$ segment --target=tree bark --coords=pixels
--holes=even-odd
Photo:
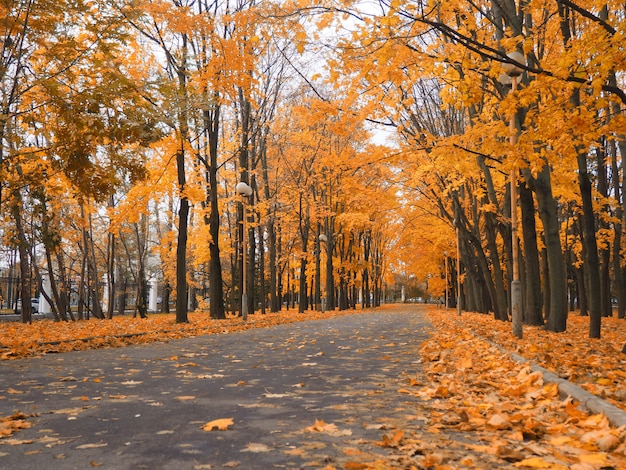
[[[204,112],[205,126],[208,130],[209,154],[209,203],[210,209],[208,222],[210,235],[209,246],[210,253],[209,270],[210,282],[209,286],[210,308],[210,317],[217,319],[225,319],[226,315],[224,303],[223,281],[219,242],[220,226],[219,198],[218,193],[218,149],[220,122],[220,107],[217,103],[211,109]]]
[[[14,219],[15,225],[19,257],[20,276],[21,280],[20,285],[21,309],[20,315],[22,323],[32,323],[31,294],[31,283],[30,256],[28,242],[24,230],[21,211],[22,204],[22,200],[19,187],[13,192],[14,199],[11,204],[12,214]]]
[[[299,233],[300,231],[302,253],[300,257],[300,268],[299,291],[299,313],[304,313],[308,305],[307,286],[306,270],[307,264],[306,254],[308,243],[310,227],[310,219],[308,202],[304,202],[304,196],[300,193],[299,206]]]
[[[567,301],[566,297],[567,287],[562,249],[560,237],[560,225],[557,214],[556,205],[552,192],[549,164],[546,164],[537,177],[533,178],[529,171],[524,171],[526,182],[536,194],[539,214],[544,227],[544,232],[548,273],[548,278],[544,280],[544,291],[549,289],[549,310],[545,312],[547,317],[546,328],[551,331],[560,332],[566,331],[567,317]]]
[[[496,296],[494,308],[494,313],[499,319],[507,320],[507,299],[503,273],[499,255],[498,245],[496,241],[498,225],[495,212],[487,212],[485,215],[485,231],[487,239],[487,246],[493,271],[493,276]],[[480,167],[483,173],[487,190],[487,197],[489,202],[497,207],[498,201],[490,169],[486,164],[483,155],[477,158]]]
[[[189,216],[189,201],[186,195],[186,172],[185,168],[186,156],[186,147],[189,141],[188,112],[187,105],[188,101],[187,78],[187,65],[188,37],[184,34],[180,36],[183,44],[181,48],[182,64],[177,64],[172,56],[167,57],[177,72],[178,84],[178,97],[181,101],[181,107],[178,113],[179,127],[179,148],[176,153],[176,161],[179,202],[178,221],[178,231],[176,255],[176,323],[188,323],[187,280],[187,247]]]
[[[519,198],[521,210],[522,228],[522,232],[524,243],[525,283],[525,300],[524,319],[527,324],[532,325],[543,325],[541,283],[539,256],[535,218],[535,211],[532,193],[525,183],[519,186]]]

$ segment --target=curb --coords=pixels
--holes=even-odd
[[[610,424],[618,428],[626,426],[626,412],[578,386],[569,381],[559,377],[552,372],[531,362],[527,359],[515,353],[509,351],[497,344],[485,338],[481,337],[485,341],[494,346],[504,353],[508,354],[517,362],[530,365],[532,371],[537,371],[542,373],[545,381],[557,384],[559,395],[563,398],[570,396],[590,412],[597,414],[604,414],[607,418]]]
[[[600,414],[604,414],[612,425],[618,428],[626,426],[626,412],[595,395],[587,391],[579,386],[559,377],[552,372],[542,367],[532,363],[527,359],[514,353],[509,352],[512,358],[518,362],[530,364],[531,370],[541,372],[547,382],[556,383],[559,391],[559,395],[563,398],[570,396],[585,408],[593,413]]]

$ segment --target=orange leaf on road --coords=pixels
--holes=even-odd
[[[206,431],[212,431],[215,429],[223,431],[228,429],[228,427],[234,424],[233,418],[222,418],[224,419],[219,419],[208,422],[202,426],[202,429]]]

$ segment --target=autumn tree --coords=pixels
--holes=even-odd
[[[21,254],[23,300],[32,296],[30,252],[36,241],[25,237],[23,210],[39,201],[37,217],[48,217],[40,211],[49,208],[46,184],[55,173],[62,172],[67,178],[66,192],[83,199],[101,201],[109,195],[117,183],[117,170],[131,174],[133,179],[142,177],[142,160],[124,152],[129,141],[144,141],[149,132],[140,110],[133,101],[134,90],[126,78],[127,67],[119,60],[127,49],[127,37],[114,12],[104,4],[74,2],[71,6],[61,2],[10,2],[6,7],[2,76],[3,85],[2,152],[1,165],[4,184],[10,184],[12,217],[16,224],[16,238]],[[49,259],[61,252],[57,249],[63,235],[51,232],[56,225],[47,219],[42,233],[46,250],[53,250]],[[29,302],[23,301],[23,321],[29,321]],[[121,93],[125,98],[125,106],[119,101]],[[47,274],[51,278],[56,274],[51,271]]]
[[[564,198],[578,200],[556,187],[575,171],[580,177],[577,193],[581,195],[586,244],[593,243],[597,229],[597,204],[589,200],[590,188],[585,174],[600,135],[618,135],[619,111],[624,102],[624,94],[613,74],[623,60],[623,52],[617,51],[615,39],[624,21],[615,13],[620,7],[604,2],[583,7],[565,0],[550,3],[538,5],[527,2],[444,2],[431,9],[423,2],[379,2],[379,11],[353,9],[345,10],[356,24],[353,35],[341,45],[341,61],[336,64],[354,87],[362,86],[379,99],[378,115],[381,121],[393,126],[408,137],[407,144],[430,153],[456,157],[443,174],[445,187],[450,176],[476,174],[478,186],[457,185],[464,192],[448,191],[447,196],[473,197],[477,190],[487,197],[478,204],[463,205],[456,203],[451,220],[471,220],[470,215],[484,213],[486,225],[480,227],[488,237],[471,242],[472,249],[462,251],[466,257],[488,249],[492,270],[479,258],[466,258],[466,266],[480,266],[489,287],[489,278],[501,279],[495,267],[504,261],[495,254],[501,243],[510,259],[511,240],[501,222],[495,223],[498,235],[494,238],[494,221],[501,221],[508,211],[519,209],[506,206],[504,186],[490,186],[492,169],[508,174],[513,165],[521,170],[520,177],[510,184],[520,184],[525,267],[527,320],[540,323],[539,298],[528,292],[536,289],[528,282],[537,279],[538,256],[534,241],[539,236],[548,268],[542,277],[544,307],[548,330],[560,331],[565,329],[567,315],[565,269],[561,239],[560,207]],[[410,90],[419,77],[443,83],[441,103],[466,114],[469,126],[445,134],[434,132],[416,117],[429,109]],[[524,61],[514,63],[524,70],[518,90],[507,92],[498,79],[504,64],[512,61],[508,55],[514,49],[524,54]],[[588,279],[584,286],[587,292],[603,292],[588,283],[600,279],[595,246],[587,246],[584,253],[592,258],[585,263]],[[503,123],[516,116],[516,129],[521,134],[516,148],[507,148],[508,132]],[[495,289],[489,288],[491,308],[501,311],[503,285]],[[607,109],[618,110],[613,119],[604,119],[601,127],[594,125]],[[598,314],[592,313],[590,336],[599,334]],[[532,208],[539,208],[540,225],[533,229]],[[606,194],[606,184],[599,178],[598,194]],[[326,12],[336,10],[329,5],[316,7]],[[477,157],[478,168],[468,165]],[[499,177],[498,185],[508,183]]]

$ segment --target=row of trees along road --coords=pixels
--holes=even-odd
[[[427,282],[431,295],[459,299],[463,307],[509,320],[512,269],[511,211],[519,211],[523,321],[564,332],[569,309],[590,316],[590,337],[600,337],[602,316],[611,314],[614,297],[620,318],[626,310],[626,274],[623,267],[625,94],[624,5],[616,1],[527,0],[334,2],[227,0],[79,0],[74,2],[15,0],[2,3],[0,154],[2,236],[5,252],[18,253],[21,298],[29,299],[47,277],[52,282],[48,299],[56,319],[105,318],[124,308],[125,285],[133,284],[136,314],[147,314],[147,278],[159,278],[163,309],[175,298],[176,322],[186,322],[189,307],[207,308],[213,318],[224,318],[228,309],[236,311],[246,277],[249,310],[275,311],[296,292],[301,312],[326,300],[328,308],[377,305],[385,282],[396,273],[410,273]],[[520,83],[514,91],[498,80],[512,50],[522,54]],[[372,129],[386,129],[390,146],[371,144]],[[519,207],[510,207],[511,169],[519,196]],[[253,189],[245,201],[233,191],[241,180]],[[510,145],[510,118],[514,117],[517,145]],[[22,321],[30,321],[30,304],[22,302]],[[247,276],[243,276],[242,246],[247,246]],[[79,311],[70,309],[70,292],[78,296]],[[100,309],[103,294],[114,300]]]

